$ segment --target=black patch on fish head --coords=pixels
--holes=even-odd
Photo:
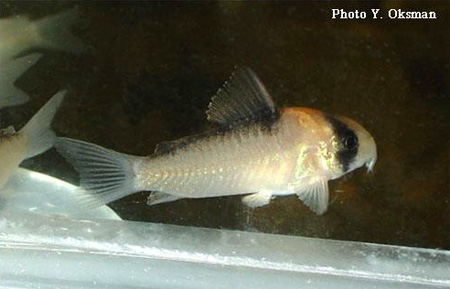
[[[331,116],[326,115],[326,119],[332,126],[334,133],[337,137],[339,144],[338,146],[337,157],[342,167],[344,173],[349,170],[350,165],[358,154],[359,143],[358,138],[355,132],[345,124],[341,121]]]

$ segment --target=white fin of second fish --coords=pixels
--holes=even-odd
[[[52,147],[55,142],[55,136],[53,132],[50,128],[51,123],[66,93],[66,90],[62,90],[53,96],[32,118],[19,132],[21,134],[27,139],[27,151],[26,158],[30,158],[44,152]]]
[[[33,26],[36,30],[35,39],[35,43],[33,43],[33,47],[42,47],[62,50],[74,53],[82,53],[87,51],[87,46],[79,39],[72,34],[71,29],[75,24],[79,22],[80,14],[79,9],[73,9],[55,15],[49,16],[32,23]]]
[[[29,55],[5,63],[1,62],[0,75],[0,108],[9,106],[18,105],[26,102],[29,98],[27,94],[18,88],[14,86],[15,81],[26,71],[37,62],[42,55],[38,53],[33,54]]]

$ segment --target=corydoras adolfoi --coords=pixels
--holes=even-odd
[[[376,161],[377,155],[375,141],[369,132],[356,122],[346,117],[333,116],[314,109],[297,107],[280,109],[276,107],[270,95],[256,74],[248,68],[238,68],[231,77],[212,99],[207,111],[208,120],[217,124],[217,129],[201,134],[159,144],[152,156],[144,157],[126,155],[85,142],[64,138],[59,139],[55,146],[74,166],[80,174],[80,186],[93,193],[91,199],[85,201],[87,205],[108,203],[139,191],[152,191],[148,199],[150,205],[186,198],[202,198],[246,194],[242,201],[252,208],[267,205],[273,196],[295,194],[310,208],[318,214],[324,213],[328,205],[328,181],[337,178],[364,165],[371,171]]]

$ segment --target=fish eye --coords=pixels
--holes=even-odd
[[[344,145],[347,149],[352,150],[357,147],[358,142],[357,138],[354,136],[352,135],[345,138]]]
[[[352,150],[356,148],[358,144],[358,141],[355,135],[349,135],[344,138],[343,143],[346,149],[347,148],[348,150]]]

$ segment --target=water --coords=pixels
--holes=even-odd
[[[79,56],[58,52],[46,52],[43,58],[19,80],[18,85],[30,95],[31,100],[24,105],[0,110],[1,127],[12,124],[19,128],[57,91],[68,86],[70,90],[54,122],[54,129],[59,135],[89,141],[121,152],[139,155],[150,155],[157,143],[204,131],[209,128],[204,113],[210,98],[228,77],[235,65],[247,65],[257,72],[280,106],[307,106],[353,118],[365,126],[374,136],[377,142],[379,159],[372,176],[360,170],[330,183],[331,205],[326,215],[316,216],[294,196],[277,198],[268,206],[253,210],[242,205],[239,197],[229,197],[181,201],[150,207],[145,205],[147,193],[139,193],[113,203],[112,207],[125,219],[195,226],[231,229],[432,248],[450,248],[449,113],[449,11],[447,3],[403,3],[401,8],[406,10],[437,11],[438,20],[367,20],[343,21],[331,20],[331,3],[127,3],[3,2],[0,17],[22,14],[37,18],[75,7],[79,8],[83,17],[76,34],[94,49],[92,53]],[[73,182],[77,182],[77,173],[52,149],[43,155],[25,162],[23,166]],[[395,4],[379,2],[367,8],[380,8],[386,11]],[[366,9],[368,4],[345,4],[350,9]]]

